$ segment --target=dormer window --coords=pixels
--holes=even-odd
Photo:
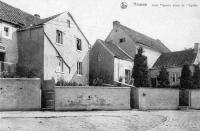
[[[63,44],[63,33],[61,31],[57,30],[56,31],[56,43]]]
[[[81,39],[77,38],[76,37],[77,45],[77,50],[81,51],[82,49],[82,43]]]
[[[70,29],[71,25],[70,20],[67,20],[68,29],[69,27]]]
[[[119,41],[121,43],[125,42],[127,40],[124,38],[120,38]]]

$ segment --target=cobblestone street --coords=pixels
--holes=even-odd
[[[186,111],[139,111],[133,110],[131,111],[103,111],[81,112],[0,112],[0,131],[79,131],[110,131],[169,131],[200,131],[200,112],[192,110]]]

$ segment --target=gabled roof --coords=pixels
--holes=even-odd
[[[59,14],[54,15],[40,20],[36,23],[33,25],[38,25],[43,24],[57,17],[63,13],[59,13]]]
[[[157,60],[153,66],[153,68],[159,68],[163,66],[166,67],[182,66],[185,64],[193,64],[197,56],[197,53],[195,53],[194,49],[187,49],[189,50],[180,51],[165,53],[161,54],[161,55]]]
[[[117,21],[114,23],[117,23],[117,27],[118,27],[124,31],[136,44],[140,44],[151,48],[155,50],[159,51],[163,53],[170,52],[170,51],[160,40],[151,38],[150,37],[136,31],[132,29],[120,24],[121,23]]]
[[[118,58],[121,59],[125,60],[129,60],[133,61],[133,58],[132,58],[125,53],[121,48],[112,42],[111,41],[109,42],[105,42],[102,40],[96,40],[100,42],[98,43],[101,43],[113,56]]]
[[[1,1],[0,2],[0,20],[10,23],[21,26],[29,26],[30,24],[34,24],[34,23],[39,21],[40,19],[34,16],[19,9],[5,3]]]

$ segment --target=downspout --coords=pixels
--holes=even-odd
[[[62,57],[62,59],[64,63],[68,68],[69,70],[69,74],[71,70],[71,68],[70,67],[63,58],[62,56],[57,49],[53,43],[45,32],[46,31],[44,31],[43,30],[44,34],[53,47],[59,56],[61,59]]]

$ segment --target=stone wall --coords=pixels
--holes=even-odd
[[[138,88],[138,97],[139,109],[143,110],[154,109],[178,109],[179,103],[179,91],[178,89],[156,88]]]
[[[36,78],[26,79],[28,78],[21,78],[23,79],[17,78],[1,78],[0,81],[0,110],[3,111],[9,111],[30,110],[40,110],[41,108],[41,94],[40,83],[40,79]]]
[[[195,109],[200,109],[200,90],[198,89],[193,89],[191,90],[190,91],[190,108]]]
[[[130,109],[130,88],[128,87],[92,87],[90,86],[84,87],[78,86],[80,87],[55,87],[55,110],[113,110]]]

